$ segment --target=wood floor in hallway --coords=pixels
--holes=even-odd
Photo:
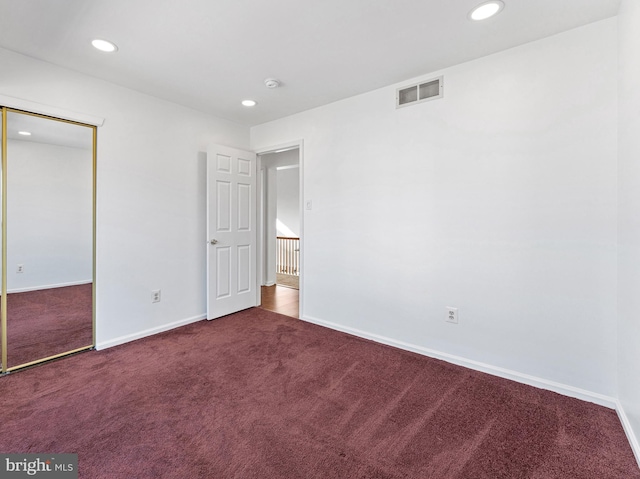
[[[299,318],[299,290],[278,285],[272,286],[262,286],[261,293],[261,297],[262,301],[261,308],[295,318]]]

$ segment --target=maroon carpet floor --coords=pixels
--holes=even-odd
[[[93,344],[92,325],[92,284],[79,285],[18,293],[7,294],[7,311],[7,362],[9,367],[15,366],[87,346]]]
[[[87,352],[0,378],[0,452],[78,453],[80,478],[214,478],[257,478],[346,479],[353,478],[480,479],[519,478],[640,479],[640,473],[615,411],[357,338],[260,309],[253,309],[210,322],[204,321],[108,350]]]

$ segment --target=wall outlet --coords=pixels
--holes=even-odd
[[[458,322],[458,308],[448,307],[446,309],[446,320],[447,322],[457,324]]]
[[[18,264],[17,267],[17,273],[23,273],[24,271],[24,265],[22,264]]]
[[[161,290],[152,290],[152,303],[156,303],[161,301]]]

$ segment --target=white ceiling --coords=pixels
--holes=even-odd
[[[480,0],[96,0],[0,0],[0,46],[246,125],[255,125],[418,76],[616,15],[621,0],[505,0],[506,7],[498,16],[484,22],[471,22],[466,15]],[[93,49],[89,42],[96,37],[112,40],[120,48],[116,54],[104,54]],[[269,91],[262,82],[269,77],[279,78],[283,84],[281,88]],[[246,98],[258,100],[258,106],[250,109],[241,106],[240,101]]]

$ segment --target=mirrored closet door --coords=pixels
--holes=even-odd
[[[2,107],[2,295],[1,299],[2,327],[2,373],[94,347],[95,228],[95,148],[96,128],[92,126]]]

